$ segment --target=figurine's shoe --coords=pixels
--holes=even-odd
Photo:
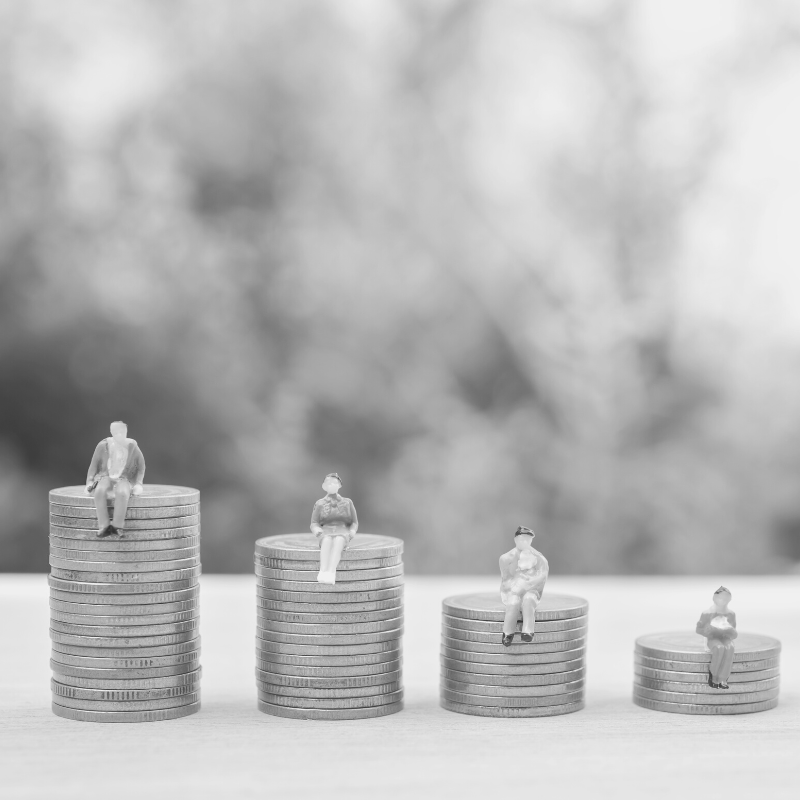
[[[335,577],[333,573],[329,572],[323,572],[321,571],[318,575],[317,580],[319,583],[328,584],[335,584]]]
[[[109,524],[103,528],[99,529],[96,535],[98,539],[99,538],[104,538],[112,533],[113,526]]]
[[[522,641],[527,643],[531,643],[533,640],[533,635],[532,633],[522,632],[521,637]]]
[[[502,638],[502,642],[503,646],[507,647],[511,645],[513,641],[514,635],[513,633],[509,634],[503,634]]]
[[[728,684],[729,683],[722,681],[724,682],[722,682],[718,684],[718,688],[724,689],[728,689],[730,688]]]
[[[124,530],[115,526],[112,523],[109,527],[110,534],[117,535],[121,538],[124,534]]]
[[[707,682],[709,687],[714,687],[713,676],[712,678],[712,674],[709,670],[708,676],[708,680]]]

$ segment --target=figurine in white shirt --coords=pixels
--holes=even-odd
[[[736,628],[736,614],[727,608],[731,598],[731,593],[725,586],[720,586],[714,594],[712,607],[702,613],[696,627],[696,632],[706,638],[707,647],[712,655],[709,668],[708,685],[714,688],[729,689],[728,681],[731,672],[735,650],[733,642],[738,635]]]

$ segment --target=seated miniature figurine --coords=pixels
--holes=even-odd
[[[501,598],[506,608],[503,629],[502,644],[510,647],[521,611],[523,621],[521,636],[523,642],[532,642],[535,628],[535,612],[540,601],[549,570],[548,562],[541,553],[532,548],[532,541],[535,535],[532,529],[520,526],[515,533],[515,548],[501,556],[499,561],[501,576]]]
[[[97,536],[101,538],[114,534],[123,537],[126,512],[130,496],[140,494],[143,489],[142,485],[145,472],[145,463],[143,455],[135,440],[127,438],[127,425],[123,422],[118,421],[112,423],[110,427],[111,436],[101,441],[95,449],[87,476],[86,491],[94,496],[97,510],[98,530]],[[107,506],[108,500],[114,498],[114,508],[113,523],[109,522]]]
[[[721,585],[713,595],[713,606],[702,614],[696,626],[696,632],[706,638],[706,643],[711,655],[708,683],[712,688],[729,689],[728,681],[731,672],[735,650],[733,641],[738,635],[736,628],[736,614],[727,608],[731,598],[731,592]]]
[[[335,584],[336,572],[343,550],[356,534],[358,527],[358,521],[355,507],[351,499],[338,495],[342,483],[337,473],[330,473],[325,477],[322,487],[327,495],[316,502],[313,509],[310,528],[320,541],[320,570],[316,580],[321,583]]]

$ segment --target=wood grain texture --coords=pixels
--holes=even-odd
[[[56,718],[50,711],[47,583],[44,576],[0,576],[0,791],[2,798],[86,799],[107,794],[115,800],[174,798],[407,798],[487,798],[512,792],[514,781],[527,796],[558,798],[793,798],[800,797],[797,758],[800,748],[800,577],[723,578],[730,587],[740,629],[776,635],[783,642],[781,705],[769,713],[719,719],[662,714],[635,707],[631,702],[633,641],[640,633],[692,627],[722,578],[551,578],[547,589],[577,594],[590,600],[587,709],[570,716],[527,720],[495,720],[453,714],[438,708],[438,648],[441,598],[453,593],[496,589],[497,578],[408,578],[406,596],[405,675],[406,711],[387,718],[339,723],[307,722],[270,717],[257,712],[254,667],[255,602],[253,577],[202,576],[201,605],[203,711],[193,717],[169,722],[135,725],[93,725]]]

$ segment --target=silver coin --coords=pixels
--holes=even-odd
[[[588,632],[588,628],[579,628],[572,630],[548,632],[541,632],[537,629],[534,633],[533,642],[525,643],[517,636],[514,641],[521,647],[526,647],[557,642],[566,642],[585,639]],[[442,635],[448,638],[473,643],[481,643],[493,645],[502,644],[502,632],[492,633],[463,630],[442,626]]]
[[[269,681],[273,675],[282,677],[290,681],[315,680],[338,681],[362,679],[373,677],[380,677],[388,674],[399,673],[402,667],[402,659],[398,658],[393,660],[376,664],[356,666],[307,667],[257,660],[256,667],[257,674],[262,672],[262,679]],[[281,681],[271,680],[276,683]]]
[[[354,624],[376,622],[398,618],[403,619],[403,605],[383,610],[367,612],[325,613],[301,613],[276,611],[259,608],[257,610],[257,619],[285,625],[348,624]]]
[[[199,668],[192,671],[171,676],[139,678],[106,678],[81,677],[59,672],[54,672],[54,679],[60,684],[86,689],[133,690],[154,689],[172,687],[191,686],[199,683],[202,672]]]
[[[267,557],[256,553],[253,558],[256,564],[266,568],[277,570],[299,571],[310,573],[315,577],[320,568],[319,560],[305,560],[301,559],[293,560]],[[336,573],[349,573],[355,570],[370,570],[403,565],[402,556],[394,556],[386,558],[365,559],[346,561],[340,561]]]
[[[635,653],[634,658],[635,664],[658,669],[673,670],[683,672],[696,672],[708,675],[709,662],[668,660],[651,658]],[[779,668],[779,657],[758,660],[734,662],[732,666],[732,674],[775,668]]]
[[[181,578],[189,576],[183,574],[186,569],[192,570],[199,574],[200,560],[198,556],[189,559],[165,561],[125,562],[102,562],[90,561],[86,562],[58,559],[51,555],[49,561],[54,573],[59,572],[58,577],[64,577],[63,571],[78,575],[78,579],[83,580],[83,576],[87,574],[108,576],[123,573],[131,574],[139,572],[139,580],[156,572],[161,577],[165,573],[172,575],[177,575]],[[104,582],[109,579],[104,577]],[[159,576],[156,580],[162,580]]]
[[[199,647],[195,649],[170,655],[152,656],[142,656],[138,654],[129,656],[116,657],[98,656],[99,657],[72,655],[55,650],[51,650],[51,668],[54,663],[59,664],[59,669],[66,667],[73,667],[83,669],[141,669],[182,667],[197,661],[201,651]]]
[[[77,721],[105,723],[130,723],[164,721],[192,715],[200,710],[201,705],[199,700],[195,704],[160,710],[131,712],[132,711],[116,712],[89,711],[64,707],[53,701],[52,707],[53,713],[61,717]]]
[[[116,552],[88,550],[67,549],[50,546],[50,558],[63,562],[78,562],[82,565],[87,563],[108,565],[137,564],[165,563],[169,565],[159,568],[168,569],[174,569],[176,563],[180,566],[192,565],[192,561],[199,563],[200,547],[183,548],[174,550],[134,551]],[[108,566],[97,567],[103,570],[109,570]]]
[[[655,669],[635,664],[634,674],[643,678],[652,680],[674,682],[688,684],[707,684],[708,678],[708,672],[689,672]],[[774,668],[750,672],[738,673],[731,673],[728,679],[730,686],[776,678],[780,677],[780,669]]]
[[[549,663],[524,663],[518,665],[474,662],[440,656],[440,661],[442,668],[459,672],[476,673],[499,678],[519,678],[524,679],[530,677],[564,674],[577,670],[583,670],[586,666],[585,658],[579,658],[567,661],[557,661]]]
[[[122,543],[128,541],[142,543],[148,543],[174,539],[184,539],[188,537],[200,537],[200,525],[195,525],[184,527],[174,527],[151,530],[126,531],[121,538],[114,534],[114,538],[102,539],[97,537],[97,527],[89,529],[65,527],[50,525],[50,539],[56,538],[66,543],[62,546],[69,548],[74,546],[71,542],[95,542],[99,541],[111,543],[116,542]],[[85,545],[81,544],[79,550]]]
[[[329,636],[369,634],[395,630],[403,627],[403,616],[371,622],[345,623],[326,623],[316,624],[294,623],[284,623],[262,618],[257,618],[257,627],[262,630],[270,632],[270,639],[272,633],[285,633],[293,636],[300,635],[304,636],[317,635]]]
[[[560,693],[556,695],[519,697],[500,697],[488,695],[480,695],[463,692],[456,692],[440,686],[440,699],[462,704],[489,707],[517,708],[522,707],[531,707],[555,705],[564,705],[584,701],[584,693],[582,689],[577,691]]]
[[[345,689],[310,689],[287,686],[280,686],[256,680],[256,685],[260,695],[265,696],[277,695],[289,700],[298,698],[304,701],[313,700],[318,700],[324,703],[328,701],[334,702],[339,701],[390,695],[402,689],[402,683],[398,682],[377,686],[369,686]]]
[[[292,645],[308,645],[317,646],[324,645],[335,646],[369,644],[396,640],[402,636],[404,630],[400,627],[373,633],[362,633],[350,635],[344,634],[333,634],[329,635],[313,634],[306,635],[278,633],[257,628],[256,633],[258,639]]]
[[[191,515],[166,519],[134,519],[126,520],[123,527],[125,532],[129,531],[133,534],[140,531],[153,530],[161,530],[166,528],[187,527],[200,525],[200,514]],[[51,513],[49,519],[50,525],[60,528],[83,529],[93,531],[96,535],[97,529],[97,524],[92,525],[90,520],[79,518],[57,516]]]
[[[294,604],[304,603],[309,604],[325,604],[329,605],[338,604],[350,604],[368,602],[376,602],[388,600],[403,600],[403,586],[386,589],[348,592],[314,593],[295,591],[277,591],[257,586],[256,591],[257,598]]]
[[[447,710],[463,714],[488,717],[509,718],[523,718],[553,716],[567,714],[582,710],[585,706],[585,701],[581,701],[560,705],[515,708],[503,707],[488,707],[449,701],[440,697],[440,706]]]
[[[514,654],[500,654],[466,651],[443,645],[440,652],[443,657],[462,662],[479,662],[484,664],[507,665],[528,665],[567,661],[585,658],[587,648],[583,647],[565,651],[526,653],[517,650]]]
[[[114,571],[110,572],[78,569],[74,563],[70,568],[51,567],[51,578],[86,583],[97,583],[101,584],[116,583],[135,583],[179,581],[200,577],[202,567],[198,565],[179,569],[142,571]]]
[[[108,701],[77,699],[58,695],[52,699],[63,707],[89,711],[147,711],[173,708],[184,705],[190,705],[198,702],[200,698],[199,692],[194,692],[182,696],[155,700],[129,701]]]
[[[51,535],[49,539],[50,547],[71,550],[87,551],[98,555],[102,560],[117,559],[117,555],[110,554],[133,553],[142,553],[146,554],[164,551],[180,550],[199,547],[200,543],[200,538],[199,534],[182,537],[154,540],[138,540],[127,537],[120,538],[113,536],[108,538],[80,539],[68,539]],[[169,553],[166,557],[173,557]]]
[[[142,618],[146,621],[150,618],[187,613],[191,614],[199,612],[199,598],[169,603],[127,604],[74,603],[50,598],[49,603],[51,611],[70,616],[103,616],[118,617],[126,619]]]
[[[166,519],[199,514],[200,508],[199,503],[186,505],[153,507],[128,507],[125,518],[126,520],[157,519]],[[61,517],[89,519],[95,520],[97,516],[97,510],[93,503],[92,507],[82,506],[66,505],[50,503],[50,514]],[[107,506],[110,519],[113,515],[113,502],[109,502]]]
[[[137,639],[141,637],[147,638],[166,635],[184,633],[197,630],[199,626],[199,619],[188,620],[183,622],[178,622],[149,625],[136,625],[132,626],[118,625],[107,626],[85,625],[59,621],[51,618],[51,630],[71,636],[90,637],[132,637]]]
[[[500,642],[496,644],[468,641],[461,639],[453,639],[443,635],[441,642],[447,648],[475,653],[481,653],[495,655],[502,655],[506,653],[516,656],[518,654],[541,654],[555,652],[570,651],[585,647],[587,638],[577,638],[567,641],[559,642],[531,643],[515,642],[508,647],[503,646]]]
[[[521,674],[513,675],[502,675],[459,671],[444,668],[440,671],[442,680],[458,684],[516,688],[520,687],[565,685],[576,681],[585,679],[586,672],[585,667],[565,672],[528,675]]]
[[[257,638],[257,654],[264,652],[270,652],[288,655],[313,656],[323,656],[327,657],[371,654],[374,653],[399,652],[398,640],[393,640],[367,644],[332,646],[334,645],[296,645],[272,642]]]
[[[505,608],[498,591],[455,595],[444,599],[442,605],[443,614],[470,619],[502,622],[505,616]],[[574,617],[588,615],[588,602],[582,598],[570,595],[545,592],[542,597],[535,616],[536,622],[568,619]]]
[[[704,638],[695,633],[685,632],[666,632],[645,635],[638,637],[635,644],[635,651],[644,656],[669,660],[710,663],[710,655]],[[740,632],[735,640],[733,662],[761,660],[778,656],[781,649],[781,643],[775,638],[759,634]]]
[[[50,614],[51,622],[70,623],[77,625],[87,625],[95,627],[113,627],[120,626],[129,627],[133,626],[146,628],[153,625],[175,624],[199,619],[199,609],[197,609],[169,614],[143,614],[127,616],[95,615],[65,613],[51,608]]]
[[[683,693],[650,689],[634,684],[634,695],[649,700],[698,705],[729,705],[737,703],[754,703],[775,699],[779,693],[779,688],[754,692],[742,692],[730,694],[722,689],[713,694],[703,694],[698,692],[690,693]]]
[[[338,656],[306,656],[263,651],[257,651],[257,655],[260,661],[275,665],[268,668],[278,671],[277,666],[286,667],[290,674],[306,674],[298,670],[313,670],[319,668],[328,669],[368,669],[372,667],[384,667],[402,658],[402,650],[398,645],[397,649],[374,653]]]
[[[200,667],[199,660],[171,667],[154,667],[135,669],[91,669],[58,664],[58,662],[51,661],[51,671],[62,683],[72,683],[82,680],[90,682],[119,681],[142,681],[174,678],[194,674]]]
[[[728,705],[711,705],[689,704],[655,701],[634,695],[633,700],[635,705],[652,710],[673,713],[696,715],[730,715],[752,713],[770,710],[776,707],[779,701],[778,697],[766,701]]]
[[[258,539],[255,544],[255,552],[266,557],[294,560],[319,560],[320,542],[312,533],[296,533]],[[393,537],[364,533],[358,533],[348,544],[342,555],[342,562],[353,560],[384,558],[402,555],[403,550],[403,541]]]
[[[50,628],[50,640],[63,644],[79,646],[119,648],[151,647],[183,643],[191,641],[197,637],[197,632],[193,630],[181,633],[146,636],[121,636],[117,637],[109,636],[90,636],[61,633]]]
[[[162,592],[128,594],[120,593],[114,593],[107,595],[92,592],[84,593],[60,590],[51,588],[50,593],[51,602],[54,601],[72,604],[106,606],[120,606],[135,607],[175,603],[198,602],[200,588],[198,584],[181,590]]]
[[[468,631],[488,633],[495,635],[502,634],[503,628],[502,620],[495,621],[475,620],[442,614],[442,624],[449,629],[456,629]],[[535,627],[535,634],[543,633],[562,632],[584,628],[588,627],[588,616],[575,617],[564,620],[560,620],[536,622]],[[522,625],[522,620],[518,620],[516,629],[517,633],[521,633]]]
[[[362,593],[395,588],[404,586],[404,577],[400,575],[395,577],[379,579],[380,580],[344,581],[338,579],[336,584],[325,584],[316,582],[280,580],[256,576],[256,583],[258,587],[273,591],[281,591],[304,594],[308,599],[315,599],[320,596],[348,593]]]
[[[398,669],[387,672],[380,672],[368,675],[338,675],[331,677],[309,676],[301,676],[264,670],[256,668],[255,675],[257,682],[299,689],[351,689],[367,687],[381,686],[400,681],[402,676],[402,670]]]
[[[389,578],[396,578],[404,575],[404,569],[403,564],[396,566],[370,570],[359,570],[337,571],[336,577],[337,583],[357,584],[363,582],[382,581]],[[255,564],[254,569],[255,575],[261,578],[270,579],[281,582],[298,582],[303,584],[311,582],[317,583],[315,573],[311,571],[293,571],[272,569]]]
[[[364,708],[396,703],[403,699],[403,691],[399,690],[394,692],[364,697],[329,699],[324,700],[317,698],[289,697],[271,692],[267,692],[259,690],[258,695],[259,699],[272,705],[285,706],[296,708],[329,709]]]
[[[51,650],[71,655],[88,657],[119,658],[157,656],[175,655],[200,650],[200,636],[193,639],[179,643],[153,646],[123,646],[125,647],[76,645],[51,640]]]
[[[126,602],[130,603],[132,595],[161,595],[187,589],[192,589],[199,586],[197,577],[184,580],[163,581],[142,583],[105,583],[83,582],[58,578],[51,575],[48,579],[49,588],[68,593],[72,592],[82,595],[94,594],[109,596],[117,594],[129,597]],[[108,597],[103,602],[109,602]]]
[[[778,688],[780,684],[780,677],[757,681],[733,683],[729,684],[730,688],[726,689],[713,688],[707,684],[700,683],[682,682],[652,679],[636,675],[634,682],[635,686],[652,690],[699,695],[719,695],[723,694],[735,696],[744,693],[759,692]]]
[[[491,684],[466,683],[442,677],[440,687],[452,693],[463,693],[471,695],[487,696],[503,698],[518,698],[521,703],[523,698],[556,697],[565,694],[570,694],[583,690],[586,682],[582,679],[565,684],[557,684],[530,686],[510,686]]]
[[[200,500],[200,492],[194,488],[152,484],[144,484],[142,493],[138,495],[132,495],[129,500],[128,508],[186,505],[198,504]],[[96,506],[94,496],[87,493],[85,486],[69,486],[51,490],[49,494],[49,500],[51,504],[91,507]]]
[[[158,701],[195,695],[199,687],[197,683],[180,686],[140,689],[93,689],[69,686],[51,679],[51,691],[55,697],[81,701],[87,700],[105,702],[129,702]]]
[[[301,709],[274,705],[258,699],[258,708],[261,712],[275,716],[287,718],[309,720],[346,720],[372,718],[394,714],[403,710],[403,701],[375,707],[355,709],[323,709],[315,708]]]

